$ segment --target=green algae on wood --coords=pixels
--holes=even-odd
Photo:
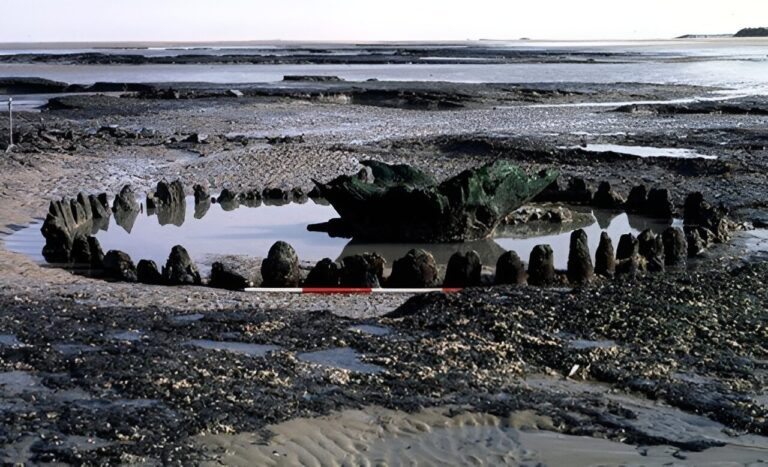
[[[321,230],[332,227],[337,233],[357,239],[397,242],[447,242],[470,241],[489,237],[506,216],[549,186],[559,176],[556,170],[545,170],[532,174],[506,161],[500,161],[475,169],[467,170],[441,183],[422,171],[407,165],[391,165],[375,161],[363,161],[364,169],[354,176],[340,176],[328,183],[316,183],[321,193],[335,208],[342,219],[328,224],[309,226],[313,230]]]

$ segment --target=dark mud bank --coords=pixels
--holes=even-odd
[[[6,460],[21,446],[31,446],[27,460],[85,463],[138,462],[145,459],[184,464],[212,454],[201,452],[188,438],[204,431],[257,431],[269,423],[373,404],[410,411],[429,406],[457,404],[500,415],[527,408],[554,419],[556,429],[565,433],[606,437],[642,444],[668,444],[687,450],[700,450],[723,442],[694,436],[683,437],[633,424],[633,408],[598,393],[565,396],[554,386],[524,384],[526,374],[551,374],[609,384],[621,393],[630,391],[718,421],[737,433],[768,434],[764,388],[768,382],[768,337],[766,325],[768,263],[761,263],[719,272],[642,277],[631,284],[606,283],[570,292],[527,288],[476,289],[452,296],[432,295],[418,297],[376,323],[391,330],[386,333],[365,334],[353,321],[325,313],[236,309],[192,315],[153,308],[94,307],[85,295],[59,300],[0,297],[0,331],[7,337],[0,345],[1,376],[30,382],[20,391],[6,385],[0,392],[0,452]],[[383,368],[374,372],[349,371],[299,360],[298,353],[352,347],[365,363]],[[262,357],[192,346],[197,339],[277,346]],[[97,440],[85,449],[75,441],[84,436]]]

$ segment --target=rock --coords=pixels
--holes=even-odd
[[[635,236],[630,233],[621,236],[617,249],[616,259],[617,259],[615,274],[618,276],[625,276],[634,277],[639,270],[640,263],[639,250],[639,243]]]
[[[345,80],[337,76],[329,75],[286,75],[283,77],[283,81],[293,81],[316,82],[342,82]]]
[[[496,285],[518,285],[525,284],[526,280],[526,275],[525,266],[516,252],[512,251],[507,251],[498,258],[496,265],[495,278],[494,280]]]
[[[211,197],[208,187],[204,185],[198,184],[194,184],[193,188],[195,203],[196,204],[206,203],[210,203]]]
[[[88,236],[87,239],[90,252],[91,262],[91,267],[99,269],[103,267],[104,253],[100,244],[97,238],[93,236]]]
[[[75,264],[91,266],[92,257],[90,245],[87,238],[82,235],[78,235],[74,240],[71,255],[72,260]]]
[[[632,213],[641,213],[645,211],[647,203],[648,194],[645,185],[638,185],[631,189],[624,207],[625,211]]]
[[[156,207],[157,214],[160,225],[171,225],[182,226],[185,220],[186,206],[186,199],[184,189],[182,183],[178,180],[169,183],[162,179],[157,185],[154,195],[154,203]],[[147,207],[149,210],[149,194],[147,200],[148,202]]]
[[[342,261],[340,273],[340,286],[345,287],[379,288],[383,280],[383,271],[386,261],[380,255],[373,253],[363,253],[365,254],[345,257]]]
[[[644,213],[650,217],[662,219],[668,219],[673,217],[674,213],[674,205],[671,201],[669,191],[666,189],[651,189],[648,195]]]
[[[73,219],[77,225],[87,225],[91,220],[82,204],[81,204],[75,199],[69,200],[70,208],[72,213]],[[90,208],[90,205],[87,206]],[[90,209],[87,210],[90,212]]]
[[[645,229],[638,237],[638,249],[639,253],[645,260],[645,266],[647,271],[652,272],[663,272],[665,269],[664,244],[661,236],[657,235],[650,229]]]
[[[277,145],[298,143],[302,143],[304,140],[304,136],[302,135],[293,136],[289,135],[283,135],[285,136],[266,137],[267,143],[271,145]]]
[[[298,203],[303,203],[307,201],[308,197],[306,193],[303,188],[299,187],[293,187],[290,192],[292,201]]]
[[[92,207],[87,195],[81,192],[77,196],[77,203],[83,211],[85,217],[84,219],[89,221],[93,219],[93,212]]]
[[[594,274],[594,270],[588,243],[588,237],[586,233],[583,229],[578,229],[571,233],[568,262],[567,277],[572,284],[583,284],[589,282],[592,278]]]
[[[137,278],[138,282],[146,284],[163,284],[163,278],[159,271],[157,264],[151,260],[141,259],[137,266]]]
[[[392,272],[387,282],[387,286],[393,288],[427,288],[436,287],[439,283],[439,275],[437,265],[433,255],[424,250],[418,249],[412,249],[404,257],[394,261],[392,267]]]
[[[140,206],[136,200],[136,196],[131,186],[126,184],[115,198],[113,202],[112,211],[116,213],[121,212],[140,212]]]
[[[175,89],[169,88],[164,90],[160,90],[157,97],[161,99],[172,100],[177,100],[181,98],[181,93]]]
[[[477,252],[473,250],[468,252],[456,252],[449,259],[443,284],[444,287],[449,288],[474,287],[481,285],[481,277],[482,267],[481,260]]]
[[[49,263],[67,263],[71,261],[74,242],[79,235],[86,236],[91,232],[93,225],[92,219],[87,217],[85,209],[80,203],[75,200],[62,199],[50,202],[47,216],[42,226],[41,231],[46,241],[42,254]]]
[[[305,286],[310,287],[327,288],[338,287],[340,282],[340,265],[329,258],[324,258],[315,265],[310,271],[305,281]]]
[[[118,125],[106,125],[100,127],[97,131],[97,133],[102,134],[107,134],[112,137],[121,137],[125,135],[124,130],[120,129]]]
[[[209,139],[209,135],[202,133],[193,133],[181,141],[187,143],[200,144],[207,144]]]
[[[137,271],[135,266],[129,255],[119,250],[111,250],[106,253],[103,262],[103,269],[106,277],[116,280],[128,282],[137,282]]]
[[[597,191],[594,196],[592,204],[600,208],[609,209],[619,209],[623,207],[625,203],[624,198],[619,194],[613,190],[609,182],[605,181],[600,183]]]
[[[52,263],[68,263],[71,259],[74,238],[76,233],[72,228],[74,221],[69,210],[68,218],[61,216],[54,215],[49,212],[42,226],[41,231],[46,240],[42,253],[47,262]],[[59,202],[52,202],[51,207],[55,203]]]
[[[262,192],[262,196],[265,205],[282,205],[290,203],[290,193],[280,188],[274,187],[266,187]]]
[[[615,276],[617,277],[634,278],[637,274],[640,268],[639,256],[633,256],[629,258],[617,260],[615,272]]]
[[[231,290],[242,290],[252,286],[252,281],[247,277],[233,267],[220,262],[214,262],[212,265],[209,286],[216,288]]]
[[[688,257],[694,257],[699,255],[705,251],[708,247],[707,243],[700,234],[699,230],[694,228],[695,229],[687,229],[685,230],[687,246],[688,247],[687,251]]]
[[[200,274],[196,266],[190,257],[186,249],[180,245],[176,245],[172,249],[166,264],[162,269],[162,273],[163,281],[169,285],[198,285],[202,283]]]
[[[662,234],[662,241],[664,249],[665,266],[679,266],[685,264],[688,253],[688,247],[684,232],[680,229],[675,227],[668,227]]]
[[[550,207],[523,207],[511,213],[503,220],[503,224],[514,225],[527,224],[533,222],[546,222],[554,224],[561,224],[573,222],[574,218],[573,211],[563,206],[552,206]]]
[[[593,199],[593,191],[588,186],[586,182],[583,178],[575,177],[570,179],[567,187],[564,193],[565,201],[575,204],[590,204]]]
[[[155,192],[158,203],[167,207],[184,204],[186,199],[184,189],[182,183],[178,180],[168,183],[165,179],[157,183]]]
[[[206,202],[202,202],[195,205],[194,216],[195,219],[202,219],[207,213],[211,206],[211,201],[209,200]]]
[[[157,199],[155,191],[149,191],[146,196],[145,205],[148,213],[154,213],[156,210],[159,203],[158,199]]]
[[[111,210],[110,210],[106,193],[102,193],[98,195],[89,195],[88,200],[91,207],[92,215],[94,219],[109,219],[111,215]]]
[[[536,286],[541,286],[553,284],[555,280],[554,258],[553,251],[550,245],[538,245],[533,248],[530,255],[528,274],[528,284]]]
[[[136,196],[130,185],[125,185],[120,192],[114,199],[112,209],[114,213],[116,223],[130,233],[141,208],[136,200]]]
[[[289,198],[289,193],[284,190],[280,188],[274,187],[268,187],[263,190],[262,195],[264,199],[277,200],[283,200],[287,201]]]
[[[615,272],[616,262],[614,250],[610,236],[606,232],[602,232],[596,253],[595,262],[595,273],[604,277],[612,277]]]
[[[550,222],[556,224],[562,224],[572,222],[574,217],[573,211],[562,206],[559,206],[546,212],[544,217],[542,219]]]
[[[239,202],[238,197],[236,193],[226,188],[224,188],[218,196],[217,201],[221,206],[224,211],[231,211],[239,207]]]
[[[299,287],[300,276],[298,256],[292,246],[287,243],[282,241],[277,241],[270,249],[267,256],[262,263],[261,270],[263,280],[262,287]]]
[[[374,161],[365,161],[361,164],[370,168],[373,175],[373,184],[354,176],[341,176],[326,184],[316,183],[321,193],[335,208],[355,239],[383,241],[446,242],[466,241],[485,238],[496,228],[507,215],[535,196],[557,177],[557,172],[550,171],[532,175],[505,161],[466,171],[441,183],[425,173],[407,165],[390,165]]]
[[[242,193],[238,196],[239,201],[244,205],[250,208],[255,208],[261,206],[262,202],[262,195],[260,191],[256,190],[249,190],[249,191]]]
[[[630,233],[621,236],[619,242],[616,256],[617,260],[621,260],[626,259],[639,255],[639,245],[638,241],[635,236]]]
[[[694,228],[699,229],[700,236],[706,240],[710,239],[714,243],[726,243],[730,238],[731,225],[727,218],[728,211],[724,206],[714,207],[705,201],[702,193],[696,192],[687,195],[684,206],[684,224],[687,229]]]

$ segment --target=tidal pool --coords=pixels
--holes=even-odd
[[[242,342],[203,340],[193,340],[188,342],[189,345],[208,350],[225,351],[245,355],[252,357],[264,357],[270,352],[275,351],[281,348],[275,345],[255,344]]]
[[[360,356],[354,349],[347,347],[342,347],[310,352],[300,353],[296,356],[301,360],[312,363],[318,364],[325,367],[342,369],[354,372],[369,374],[374,374],[383,371],[383,367],[361,361]]]
[[[164,265],[172,246],[179,244],[184,246],[206,275],[212,262],[227,256],[263,258],[276,241],[283,240],[292,245],[301,260],[315,262],[327,257],[336,260],[358,253],[375,252],[385,257],[389,266],[413,248],[422,248],[432,253],[439,265],[445,265],[453,252],[478,251],[484,265],[494,267],[498,257],[507,250],[515,250],[525,262],[537,244],[550,244],[553,248],[556,268],[566,269],[571,232],[582,227],[588,233],[590,250],[595,254],[602,231],[607,231],[616,246],[621,235],[628,233],[638,234],[646,228],[659,232],[671,225],[680,225],[680,221],[664,222],[618,212],[587,210],[585,215],[575,216],[573,222],[561,224],[542,222],[499,227],[494,238],[470,242],[445,244],[373,243],[343,238],[333,238],[324,233],[308,231],[306,226],[338,217],[333,207],[312,202],[287,204],[280,206],[262,205],[257,207],[210,205],[207,210],[196,208],[192,197],[188,197],[184,208],[171,213],[139,213],[126,219],[112,216],[107,224],[93,232],[104,250],[120,250],[129,254],[136,264],[141,259],[151,259],[160,266]],[[6,237],[5,242],[9,250],[25,254],[45,265],[42,251],[45,241],[40,231],[43,221],[39,221]]]
[[[692,149],[682,148],[667,148],[644,146],[621,145],[613,144],[587,144],[586,147],[580,147],[585,151],[598,153],[611,152],[636,156],[644,158],[659,157],[663,157],[685,159],[708,159],[712,160],[717,159],[717,156],[701,154]],[[580,148],[578,146],[573,148]]]

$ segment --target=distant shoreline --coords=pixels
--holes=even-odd
[[[344,46],[420,46],[424,45],[463,46],[475,44],[500,43],[518,43],[522,45],[551,44],[549,43],[568,44],[635,43],[640,44],[673,42],[680,39],[691,39],[735,41],[742,41],[746,39],[761,39],[766,36],[737,36],[733,34],[686,34],[672,38],[624,39],[609,38],[597,39],[548,39],[544,38],[526,39],[495,39],[485,38],[474,40],[386,41],[359,41],[349,40],[327,41],[297,40],[259,40],[237,41],[80,41],[58,42],[0,42],[0,48],[28,49],[32,50],[44,48],[53,50],[77,48],[114,49],[188,48],[219,47],[289,47],[304,45],[335,47]]]

